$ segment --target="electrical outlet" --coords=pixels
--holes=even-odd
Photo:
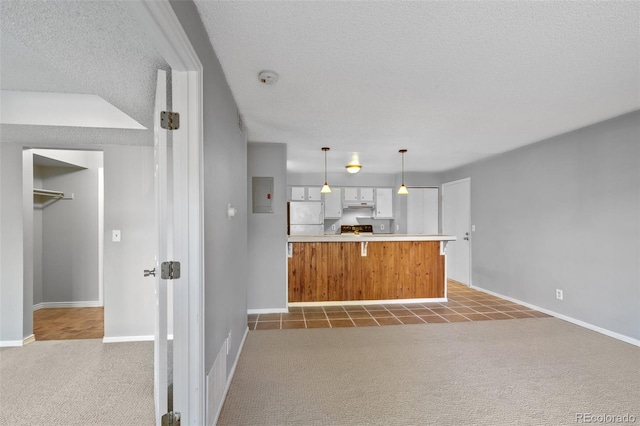
[[[396,226],[396,231],[399,231],[400,227],[400,226],[398,223]]]
[[[380,230],[384,230],[384,224],[380,224]]]
[[[331,225],[331,230],[334,231],[336,230],[336,225],[334,224],[335,225]]]
[[[112,230],[112,241],[115,242],[120,242],[121,240],[121,231],[119,230]]]
[[[563,290],[559,289],[556,289],[556,299],[561,300],[563,300]]]

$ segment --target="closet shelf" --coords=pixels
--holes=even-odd
[[[34,207],[39,208],[43,208],[59,200],[73,200],[75,197],[72,193],[70,197],[65,197],[64,192],[52,190],[41,189],[33,188],[34,203]]]

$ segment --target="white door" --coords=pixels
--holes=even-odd
[[[162,417],[168,410],[168,379],[167,354],[168,312],[167,281],[161,278],[160,268],[163,261],[169,261],[168,232],[170,228],[168,219],[169,187],[171,181],[168,177],[167,140],[167,131],[160,127],[160,111],[167,111],[167,91],[166,72],[158,69],[154,117],[154,145],[157,235],[158,250],[156,260],[156,274],[155,278],[156,308],[154,348],[154,389],[156,425],[160,426]]]
[[[202,192],[203,148],[203,66],[168,0],[147,1],[143,0],[132,0],[125,3],[149,36],[156,41],[156,48],[172,70],[172,109],[180,113],[180,129],[171,131],[173,142],[172,156],[173,172],[172,186],[173,214],[172,260],[181,261],[181,276],[173,288],[173,375],[173,412],[180,412],[181,423],[189,425],[205,423],[205,375],[204,347],[203,210]],[[160,343],[163,333],[159,333],[156,341]],[[159,305],[159,312],[164,312],[164,304]],[[160,386],[158,392],[164,392]],[[157,365],[162,368],[162,362]]]
[[[443,184],[442,189],[442,216],[443,234],[452,235],[457,237],[456,241],[448,243],[446,251],[447,259],[447,277],[466,285],[471,285],[470,274],[470,177],[460,180]]]

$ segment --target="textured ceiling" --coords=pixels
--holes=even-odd
[[[141,30],[123,2],[103,1],[2,1],[0,7],[0,89],[8,90],[93,94],[99,95],[146,127],[152,130],[156,70],[169,68],[151,42]],[[86,129],[71,127],[1,125],[2,141],[15,141],[45,146],[53,145],[84,146],[96,143],[142,145],[153,145],[153,131],[148,130]]]
[[[343,171],[353,152],[359,153],[364,173],[397,173],[401,159],[397,149],[407,148],[406,167],[407,171],[442,171],[544,139],[640,108],[640,1],[571,2],[493,1],[428,1],[394,2],[279,1],[253,2],[195,0],[197,6],[245,122],[250,142],[287,142],[289,172],[322,171],[323,162],[322,146],[329,146],[329,171]],[[277,71],[281,78],[275,86],[260,84],[256,74],[265,69]]]

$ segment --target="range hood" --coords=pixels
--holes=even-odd
[[[372,209],[375,207],[375,203],[371,201],[366,202],[354,201],[344,201],[343,204],[343,209],[354,209],[358,208],[365,209]]]

